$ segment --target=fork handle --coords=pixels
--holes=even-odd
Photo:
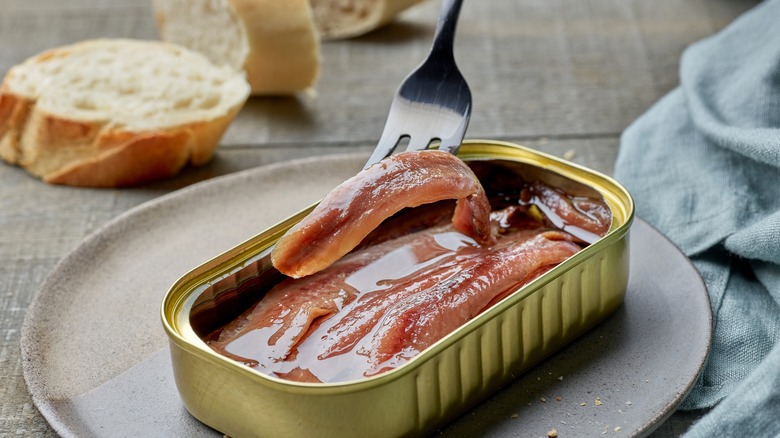
[[[454,58],[453,48],[456,26],[462,4],[462,0],[442,0],[441,5],[440,13],[435,32],[431,53],[446,54]]]

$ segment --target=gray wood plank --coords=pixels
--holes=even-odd
[[[42,51],[59,46],[93,38],[133,38],[158,39],[157,32],[150,7],[146,2],[141,6],[119,6],[103,7],[68,8],[64,6],[56,9],[52,6],[39,9],[33,7],[36,3],[47,4],[56,2],[31,1],[31,6],[26,9],[16,8],[6,9],[0,6],[0,41],[2,45],[0,52],[0,74],[4,75],[9,68]],[[68,3],[76,4],[75,0]]]
[[[478,137],[530,137],[546,135],[594,135],[617,134],[677,83],[677,63],[683,47],[715,31],[752,2],[721,0],[702,2],[691,0],[665,0],[660,7],[656,2],[612,0],[564,0],[552,2],[539,0],[520,3],[508,1],[466,2],[460,23],[456,51],[459,63],[472,88],[475,107],[469,134]],[[354,40],[325,43],[322,48],[323,66],[315,97],[299,96],[292,98],[253,98],[224,138],[225,145],[268,144],[312,142],[373,141],[379,138],[391,97],[400,80],[426,55],[430,41],[438,3],[428,2],[410,10],[396,24]],[[78,0],[71,0],[58,9],[51,5],[39,11],[19,6],[0,13],[0,38],[7,48],[0,53],[0,71],[5,71],[16,62],[48,47],[94,37],[157,38],[149,4],[131,3],[124,7],[92,0],[93,8],[74,8]]]
[[[456,47],[458,62],[472,89],[475,107],[468,135],[478,137],[533,137],[545,135],[598,135],[618,133],[676,84],[679,55],[687,45],[713,32],[725,24],[711,8],[694,2],[665,2],[663,8],[651,9],[647,2],[599,1],[524,2],[467,2],[462,13]],[[392,94],[400,81],[425,55],[431,36],[431,17],[435,15],[435,2],[410,11],[401,23],[352,41],[325,44],[323,48],[323,70],[316,99],[299,98],[293,102],[277,99],[253,99],[225,139],[227,144],[243,144],[254,138],[266,142],[314,140],[318,141],[371,140],[378,138]]]

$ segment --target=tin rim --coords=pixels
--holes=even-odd
[[[218,280],[214,274],[228,275],[240,269],[252,260],[256,259],[284,234],[288,228],[308,214],[316,204],[310,206],[280,223],[261,231],[253,237],[185,274],[174,283],[163,298],[160,311],[162,323],[170,341],[191,354],[195,354],[217,366],[239,373],[257,383],[295,393],[317,394],[322,391],[331,394],[367,389],[391,383],[399,377],[412,372],[424,363],[437,357],[440,353],[529,296],[544,285],[588,259],[594,253],[620,239],[628,232],[634,216],[634,202],[629,192],[613,178],[575,163],[513,143],[495,140],[465,140],[457,156],[465,161],[498,159],[523,163],[553,172],[595,189],[606,201],[612,213],[612,225],[606,235],[536,279],[520,288],[444,337],[399,367],[377,375],[350,381],[330,383],[308,383],[291,381],[271,376],[242,365],[213,351],[194,332],[187,322],[181,323],[175,322],[183,314],[188,315],[197,287],[203,278],[208,278],[212,281]],[[257,240],[263,235],[267,235],[263,242]]]

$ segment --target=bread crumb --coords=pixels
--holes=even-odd
[[[518,418],[518,414],[516,413],[514,413],[510,415],[510,418]]]
[[[567,151],[566,151],[563,156],[564,159],[569,160],[573,159],[576,155],[576,150],[572,149],[571,149]]]
[[[558,437],[558,433],[556,429],[551,429],[547,434],[548,438],[556,438]]]
[[[601,399],[600,401],[600,397],[596,397],[596,399],[594,401],[595,406],[601,406],[602,404]]]
[[[626,401],[627,406],[628,405],[632,405],[632,402],[630,401]]]
[[[313,100],[317,99],[318,95],[317,90],[313,87],[308,87],[303,91],[303,95],[309,100]]]
[[[582,402],[584,403],[580,403],[580,406],[586,406],[586,403]]]
[[[542,397],[541,396],[540,401],[544,403],[546,402],[546,398]]]
[[[561,398],[563,397],[559,396],[555,398],[556,401],[560,401],[563,399]]]
[[[614,430],[615,432],[619,432],[621,429],[621,427],[619,426],[615,427]]]
[[[559,376],[558,379],[559,381],[563,381],[564,377],[565,376]]]

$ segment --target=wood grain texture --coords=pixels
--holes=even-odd
[[[713,10],[709,3],[666,1],[664,9],[656,9],[640,1],[538,1],[521,4],[509,1],[465,2],[456,43],[456,58],[473,91],[474,111],[469,129],[469,136],[484,138],[595,135],[618,135],[624,128],[677,83],[677,63],[680,53],[688,44],[710,34],[724,24],[721,10]],[[316,98],[276,99],[254,98],[225,137],[225,144],[267,143],[317,141],[374,141],[379,138],[392,94],[400,81],[427,54],[437,3],[429,2],[411,10],[400,22],[361,38],[349,41],[326,43],[323,47],[324,64]],[[740,10],[731,2],[734,15]]]
[[[468,136],[514,141],[558,155],[611,174],[622,130],[676,84],[679,56],[688,44],[714,33],[757,2],[748,0],[526,0],[465,1],[456,40],[456,58],[473,91],[474,111]],[[252,98],[229,130],[213,162],[203,168],[189,169],[176,178],[139,188],[123,190],[77,189],[44,185],[17,168],[0,164],[0,432],[0,436],[55,436],[31,402],[22,377],[19,338],[25,312],[45,276],[63,256],[110,219],[147,200],[194,183],[252,167],[301,157],[358,151],[368,155],[383,126],[390,99],[400,80],[427,54],[439,3],[430,1],[408,11],[402,19],[381,30],[353,40],[322,44],[323,68],[315,96]],[[97,37],[157,38],[149,0],[0,0],[0,75],[25,58],[51,47]],[[695,414],[675,414],[654,436],[678,436],[699,416]]]

